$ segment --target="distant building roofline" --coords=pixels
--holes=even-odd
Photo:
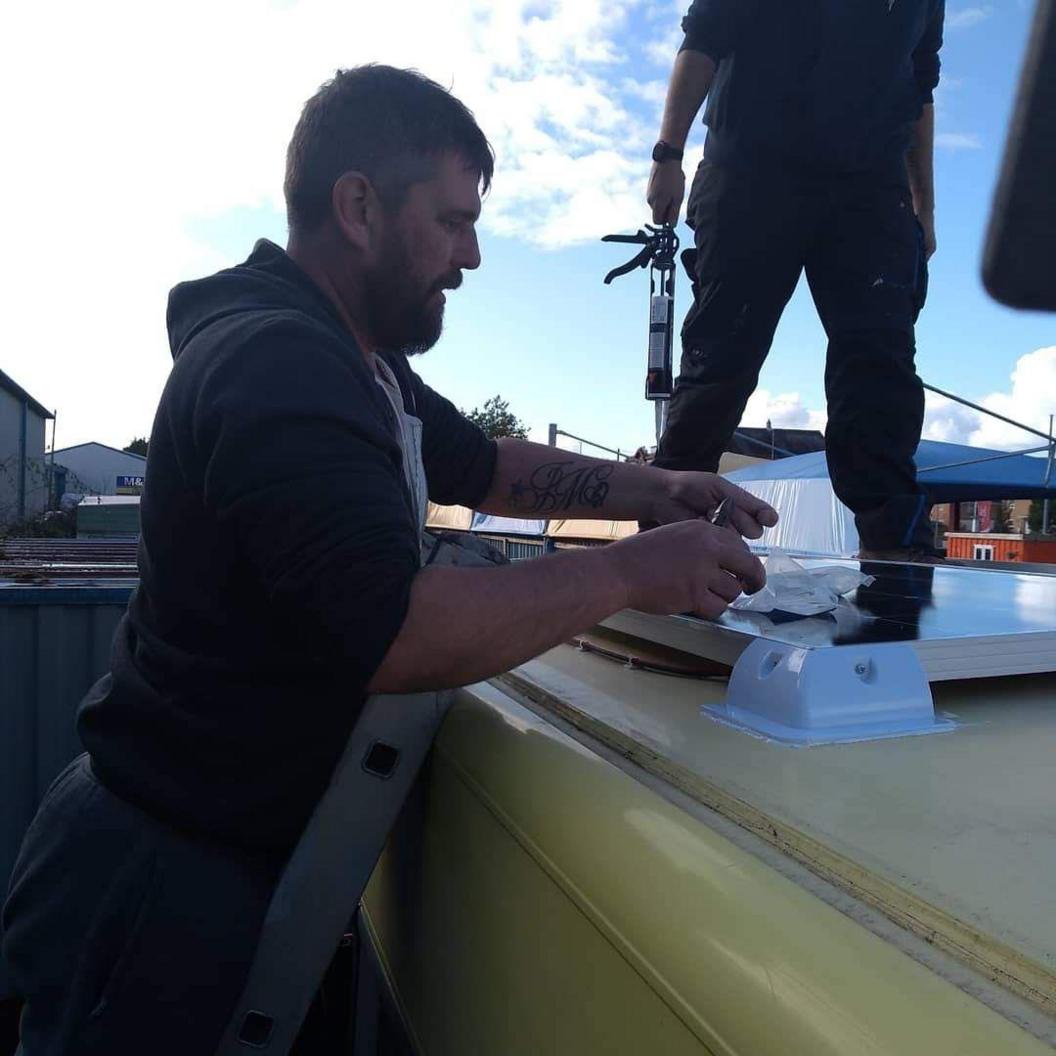
[[[766,458],[773,456],[786,457],[824,451],[825,447],[824,436],[819,430],[779,427],[771,429],[760,427],[738,427],[725,447],[727,452]]]
[[[0,369],[0,387],[26,403],[38,417],[49,420],[54,420],[54,413],[50,411],[34,398],[8,375]]]
[[[819,429],[776,426],[771,429],[764,426],[738,426],[737,431],[756,436],[768,436],[771,432],[791,435],[819,437],[823,439],[823,434]]]
[[[110,451],[146,462],[146,457],[135,453],[122,450],[100,442],[91,441],[55,450],[56,458],[64,453],[87,447],[100,447]]]
[[[946,538],[967,538],[981,540],[1003,540],[1007,541],[1014,540],[1022,540],[1027,537],[1025,533],[995,533],[987,531],[960,531],[954,532],[948,531],[944,534]]]

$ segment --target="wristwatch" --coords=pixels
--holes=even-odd
[[[660,139],[654,146],[652,152],[652,160],[657,163],[662,163],[671,160],[682,161],[684,155],[684,151],[673,146]]]

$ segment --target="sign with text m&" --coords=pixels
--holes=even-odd
[[[116,478],[116,493],[120,495],[135,495],[141,493],[144,483],[144,476],[140,475],[118,475]]]

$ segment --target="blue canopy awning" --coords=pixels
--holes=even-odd
[[[939,502],[1056,497],[1056,467],[1046,484],[1047,459],[1043,456],[1037,457],[934,441],[922,440],[915,456],[919,480],[932,502]],[[825,452],[814,453],[759,463],[726,474],[727,479],[739,483],[749,481],[829,478]]]

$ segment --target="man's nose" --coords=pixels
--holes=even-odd
[[[481,255],[478,238],[475,229],[471,228],[459,241],[454,254],[453,266],[462,270],[476,270],[481,265]]]

